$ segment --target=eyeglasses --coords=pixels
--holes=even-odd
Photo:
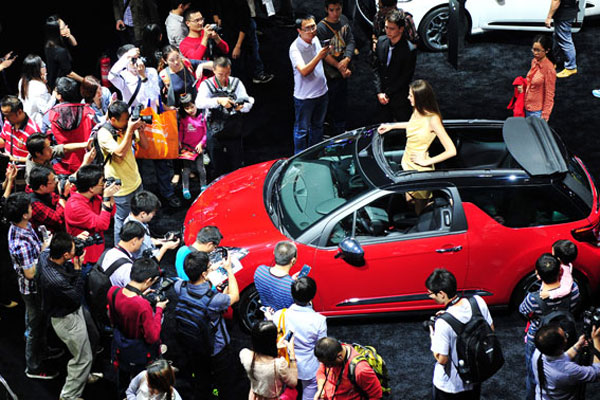
[[[317,28],[316,24],[312,24],[312,25],[307,26],[303,28],[302,27],[302,31],[307,32],[313,32],[317,30]]]
[[[538,53],[546,51],[544,49],[532,48],[531,47],[531,51],[535,53]]]
[[[199,23],[203,23],[205,19],[203,18],[197,18],[195,19],[191,19],[190,22]]]

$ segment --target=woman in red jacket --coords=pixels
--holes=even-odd
[[[533,59],[531,63],[531,67],[527,75],[527,85],[525,89],[525,116],[529,116],[533,115],[548,121],[554,104],[556,73],[552,60],[548,59],[551,57],[552,41],[550,37],[546,35],[537,35],[533,41],[532,47]]]

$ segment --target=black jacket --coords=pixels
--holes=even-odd
[[[51,317],[63,317],[75,311],[80,307],[84,292],[84,282],[81,271],[75,271],[72,262],[67,262],[62,265],[57,265],[49,259],[49,250],[47,249],[41,253],[38,264],[36,274],[40,274],[40,284],[43,302],[42,308],[45,314]]]
[[[389,66],[387,64],[388,52],[390,45],[390,40],[385,36],[380,36],[376,46],[373,68],[374,84],[376,89],[376,93],[384,93],[390,98],[401,96],[408,97],[408,87],[413,77],[416,65],[416,50],[411,51],[407,41],[403,36],[393,49],[391,60]]]

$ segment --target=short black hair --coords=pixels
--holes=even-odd
[[[208,269],[209,259],[207,252],[197,251],[193,251],[185,257],[184,262],[183,268],[186,275],[187,275],[191,282],[196,282],[207,269]]]
[[[190,0],[170,0],[170,5],[172,10],[173,10],[179,7],[180,4],[187,4],[193,2]]]
[[[130,279],[135,282],[142,283],[148,279],[160,276],[160,269],[159,265],[154,258],[144,257],[137,259],[133,262],[130,274]]]
[[[301,15],[298,15],[296,19],[295,20],[295,28],[298,29],[302,29],[302,22],[307,20],[311,20],[311,19],[316,22],[315,17],[311,14],[305,14]]]
[[[318,340],[316,344],[314,349],[314,353],[318,360],[324,364],[329,365],[334,364],[338,354],[342,349],[341,343],[336,339],[332,337],[325,337]]]
[[[392,10],[386,15],[385,20],[385,21],[390,22],[395,24],[400,28],[404,27],[405,23],[405,18],[403,13],[396,9],[397,10]]]
[[[59,77],[56,82],[56,89],[57,93],[61,95],[63,101],[70,103],[76,103],[80,102],[81,98],[78,83],[74,79],[67,77]]]
[[[36,157],[37,154],[41,154],[45,148],[45,144],[46,140],[50,140],[48,136],[39,132],[31,134],[27,139],[26,143],[26,147],[28,151],[32,157]]]
[[[41,166],[36,166],[32,168],[29,174],[29,184],[30,188],[34,191],[38,190],[42,186],[47,186],[48,180],[48,176],[54,172],[48,168]]]
[[[222,56],[217,58],[214,61],[214,66],[215,68],[218,67],[224,68],[231,67],[232,64],[230,59],[227,57]]]
[[[332,4],[339,4],[343,6],[343,0],[324,0],[325,8],[327,8]]]
[[[111,118],[120,119],[124,112],[129,114],[129,108],[126,102],[125,102],[121,100],[117,100],[108,106],[108,116],[109,120]]]
[[[196,241],[203,244],[214,243],[215,247],[219,245],[223,237],[219,230],[217,226],[205,226],[197,233]]]
[[[50,258],[54,259],[58,259],[62,257],[66,253],[71,252],[74,243],[73,238],[71,235],[63,231],[59,231],[54,234],[51,240],[49,248],[50,250]]]
[[[547,284],[556,283],[559,279],[560,273],[560,269],[561,269],[559,260],[550,253],[543,253],[537,260],[535,265],[536,271],[543,282]]]
[[[260,321],[253,326],[251,332],[252,349],[256,354],[267,355],[273,357],[277,357],[277,327],[272,321]]]
[[[135,194],[131,199],[130,203],[130,207],[131,211],[134,216],[138,216],[141,212],[145,212],[149,214],[160,209],[161,203],[157,196],[151,192],[143,190]]]
[[[452,298],[456,295],[457,291],[457,282],[455,276],[451,272],[443,268],[439,268],[434,270],[426,280],[425,284],[426,288],[435,294],[441,292],[441,291],[445,292],[448,298]]]
[[[552,246],[553,252],[555,256],[562,264],[567,265],[573,262],[577,257],[578,253],[578,249],[576,245],[572,241],[563,239],[555,242]]]
[[[196,8],[190,7],[184,13],[184,20],[189,22],[191,14],[197,13],[201,13],[201,11]]]
[[[317,287],[315,281],[311,277],[305,276],[294,281],[292,285],[291,290],[292,297],[295,303],[299,305],[307,305],[313,299],[316,294]]]
[[[140,239],[144,238],[146,234],[146,230],[141,223],[134,221],[128,221],[122,225],[119,236],[121,241],[128,242],[134,238]]]
[[[124,44],[117,49],[117,56],[119,59],[124,55],[130,50],[136,47],[135,45],[131,44]]]
[[[76,174],[76,188],[79,193],[85,193],[91,188],[97,185],[100,180],[104,175],[102,166],[98,165],[87,165],[80,167]]]
[[[550,356],[557,356],[563,353],[567,343],[564,336],[560,333],[559,329],[561,329],[560,325],[556,324],[551,324],[540,327],[535,334],[534,342],[537,349],[543,354]]]
[[[20,110],[23,110],[23,104],[22,102],[17,96],[13,95],[7,95],[2,99],[1,103],[1,107],[10,107],[11,111],[9,112],[15,112],[15,113]]]
[[[4,213],[9,222],[16,223],[14,224],[21,222],[23,219],[23,215],[27,214],[29,210],[30,202],[30,194],[23,192],[17,192],[10,194],[6,202],[5,209]]]

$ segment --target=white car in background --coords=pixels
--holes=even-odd
[[[468,27],[466,31],[472,34],[476,34],[494,30],[507,30],[551,32],[544,24],[550,5],[551,0],[466,0],[465,11]],[[447,26],[450,13],[448,0],[398,0],[398,7],[412,14],[423,44],[428,50],[439,51],[447,49]],[[577,32],[581,27],[584,16],[587,17],[600,14],[600,0],[579,0],[579,12],[576,21],[573,26],[573,31]],[[368,18],[378,6],[373,4],[374,0],[369,0],[370,5],[364,0],[357,0],[357,4],[362,15]]]

